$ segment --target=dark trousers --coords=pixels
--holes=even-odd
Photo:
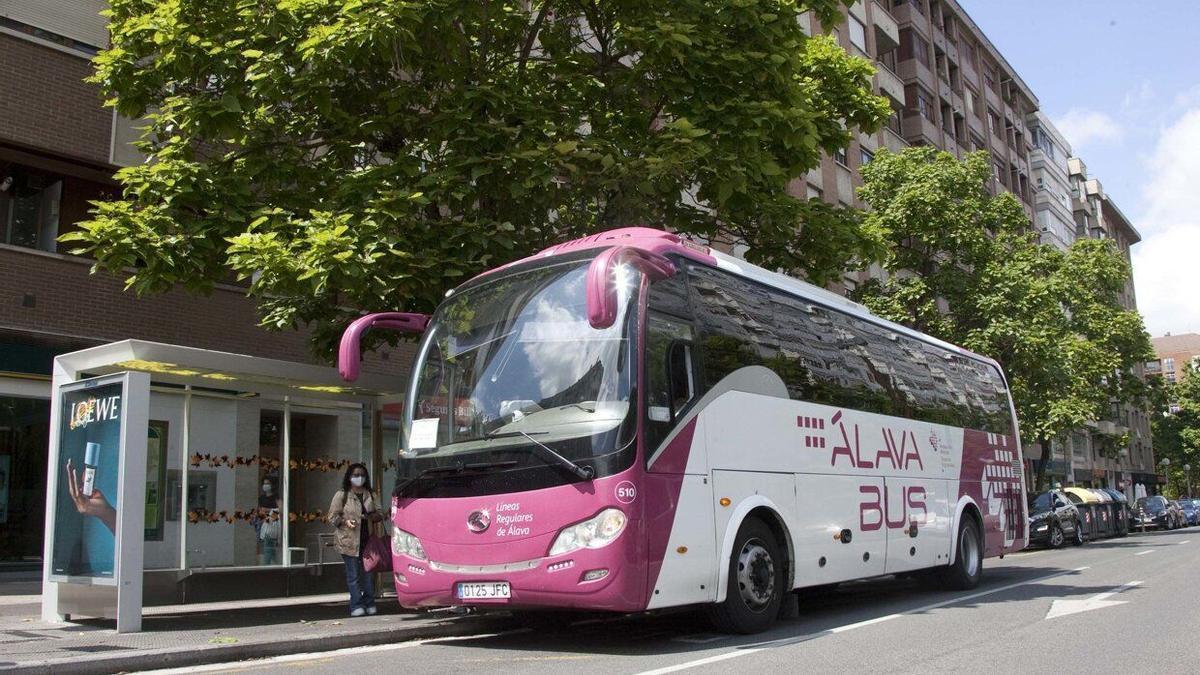
[[[375,605],[374,592],[374,575],[365,571],[361,555],[357,556],[342,555],[345,567],[347,581],[350,597],[350,610],[361,608],[365,609]]]

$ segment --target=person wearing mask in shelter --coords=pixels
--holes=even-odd
[[[344,562],[350,598],[350,613],[352,617],[376,614],[373,574],[364,570],[362,554],[370,533],[370,524],[384,521],[384,516],[379,507],[378,498],[372,490],[367,467],[361,463],[353,463],[347,469],[343,479],[342,487],[333,497],[329,511],[329,521],[336,528],[335,547],[342,556]]]
[[[275,479],[271,476],[264,476],[260,488],[255,514],[254,522],[259,542],[259,565],[273,565],[279,561],[279,549],[282,527],[281,517],[279,507],[279,497]]]

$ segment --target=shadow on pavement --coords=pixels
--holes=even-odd
[[[931,604],[943,603],[957,607],[976,607],[1035,599],[1086,598],[1112,589],[1111,585],[1098,586],[1071,584],[1071,579],[1080,573],[1059,568],[1022,566],[990,569],[981,587],[969,592],[926,591],[915,580],[887,577],[843,584],[834,589],[800,594],[800,618],[780,621],[774,629],[762,634],[749,636],[716,634],[699,611],[657,615],[636,615],[617,617],[608,615],[516,613],[512,618],[512,628],[524,631],[474,638],[458,638],[447,646],[489,649],[631,656],[682,655],[719,648],[748,648],[801,642],[829,635],[834,628],[900,613],[924,614]],[[954,600],[1023,582],[1021,586],[963,601]],[[1036,583],[1032,580],[1052,575],[1059,575]],[[439,645],[436,640],[424,643],[428,646]]]

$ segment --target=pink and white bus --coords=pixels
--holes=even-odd
[[[450,292],[433,316],[387,313],[361,317],[343,335],[339,365],[346,380],[357,376],[361,333],[372,327],[423,333],[408,393],[394,504],[394,580],[400,603],[408,607],[461,605],[638,611],[705,605],[718,628],[752,633],[769,627],[789,591],[880,575],[926,573],[957,589],[977,585],[985,558],[1019,550],[1026,545],[1026,503],[1016,419],[1004,377],[994,361],[877,317],[845,298],[655,229],[626,228],[571,241],[486,273]]]

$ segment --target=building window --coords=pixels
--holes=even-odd
[[[995,92],[999,93],[997,87],[995,70],[989,66],[985,66],[984,71],[984,76],[986,85]]]
[[[63,182],[60,177],[17,165],[5,166],[0,162],[0,243],[52,252],[56,250]]]
[[[860,166],[864,166],[870,163],[874,158],[874,154],[869,150],[865,148],[860,148]]]
[[[867,52],[865,26],[853,15],[848,16],[849,34],[850,42],[860,50],[865,53]]]
[[[893,7],[899,7],[907,4],[908,5],[914,8],[917,13],[924,15],[925,13],[923,9],[921,0],[893,0]]]
[[[992,135],[997,136],[999,135],[999,116],[993,111],[989,110],[988,115],[988,128]]]
[[[918,89],[916,94],[917,104],[917,110],[921,117],[933,122],[934,118],[932,114],[933,106],[931,96],[922,90]]]
[[[847,154],[845,148],[838,148],[834,154],[834,159],[836,163],[844,167],[848,167]]]

